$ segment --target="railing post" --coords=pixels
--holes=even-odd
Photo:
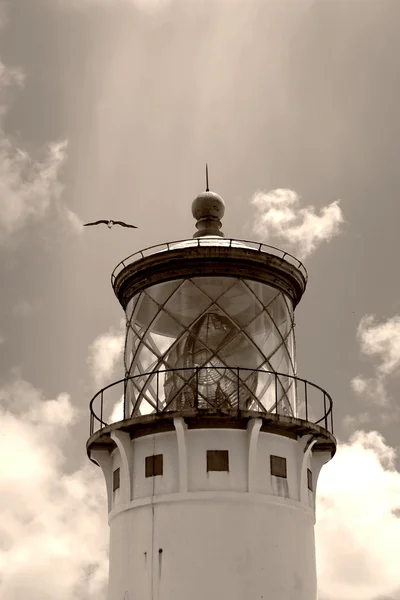
[[[329,430],[328,429],[327,419],[326,402],[326,394],[324,391],[324,415],[325,429]]]
[[[100,414],[100,418],[101,428],[103,425],[103,389],[101,392],[101,403]]]
[[[305,393],[305,409],[306,421],[308,421],[308,400],[307,387],[307,383],[308,382],[304,381]]]
[[[240,406],[240,369],[241,368],[237,367],[237,389],[238,407],[238,414],[240,414],[241,407]]]
[[[158,415],[159,411],[159,371],[157,371],[156,384],[156,412]]]
[[[331,412],[330,414],[331,418],[331,432],[333,435],[333,408],[331,403],[330,402],[330,406]]]
[[[278,407],[278,400],[277,383],[277,374],[276,372],[274,373],[275,377],[275,414],[278,414],[277,405]]]
[[[123,401],[123,419],[125,420],[127,418],[126,413],[127,393],[128,380],[126,377],[124,380],[123,392],[124,390]],[[125,370],[125,375],[127,375],[126,371]]]
[[[195,368],[195,407],[196,411],[198,408],[198,374],[199,368],[197,365]]]

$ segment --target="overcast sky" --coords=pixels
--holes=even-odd
[[[195,229],[190,210],[192,199],[204,189],[204,162],[209,162],[211,188],[226,200],[225,235],[276,244],[303,259],[309,272],[309,285],[297,312],[298,374],[324,387],[333,396],[338,453],[321,474],[318,495],[317,548],[320,600],[400,600],[400,505],[398,376],[400,368],[400,284],[398,279],[400,200],[399,136],[400,76],[400,0],[163,0],[0,0],[0,215],[1,287],[0,356],[0,600],[103,600],[107,574],[108,531],[103,476],[85,456],[90,398],[100,387],[122,376],[122,312],[108,280],[115,263],[134,251],[164,241],[191,237]],[[138,230],[81,227],[83,222],[100,218],[122,219],[140,226]]]

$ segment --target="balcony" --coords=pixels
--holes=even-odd
[[[256,417],[270,418],[278,422],[295,422],[297,428],[311,424],[323,429],[330,438],[333,434],[333,403],[329,394],[317,385],[295,376],[271,371],[240,368],[205,366],[201,367],[159,370],[122,379],[107,386],[98,392],[90,402],[90,437],[116,422],[131,420],[139,422],[150,416],[191,415],[227,416],[231,419],[237,419],[245,415]]]

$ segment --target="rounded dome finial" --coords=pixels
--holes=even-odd
[[[208,172],[208,166],[206,163],[206,191],[198,195],[192,203],[192,212],[193,216],[196,220],[196,227],[198,231],[193,236],[194,238],[204,236],[215,236],[224,237],[223,233],[220,229],[222,225],[221,220],[225,212],[225,204],[222,198],[216,193],[209,191]]]

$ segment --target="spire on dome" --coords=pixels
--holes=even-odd
[[[225,204],[222,198],[217,194],[209,190],[209,184],[208,165],[206,162],[206,191],[198,195],[192,203],[192,212],[193,216],[196,220],[196,226],[197,230],[193,236],[195,238],[205,236],[215,236],[224,237],[223,233],[220,229],[222,225],[221,220],[225,212]]]

